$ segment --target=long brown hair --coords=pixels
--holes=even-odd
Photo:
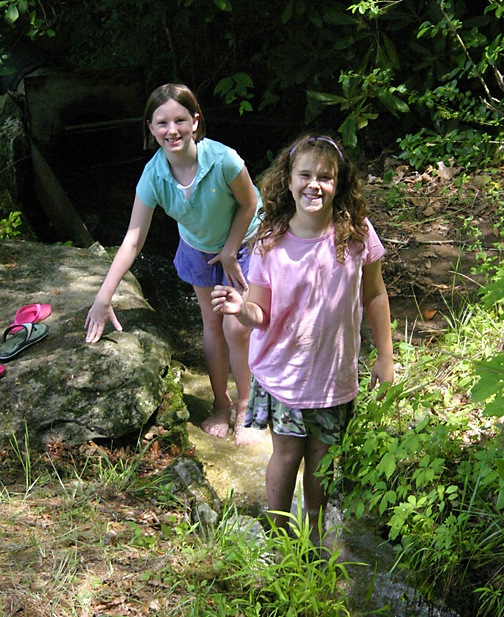
[[[281,150],[271,165],[258,180],[263,204],[260,213],[261,222],[254,240],[261,255],[269,251],[279,242],[289,227],[289,222],[297,210],[289,186],[294,164],[299,155],[308,152],[327,159],[337,170],[337,181],[336,194],[333,200],[334,241],[336,248],[337,260],[342,263],[345,259],[348,243],[355,243],[363,250],[364,240],[368,230],[365,220],[367,213],[366,202],[362,193],[355,168],[339,143],[330,136],[308,133],[299,137],[288,146]]]
[[[206,125],[202,111],[196,96],[188,87],[183,84],[174,84],[170,83],[157,87],[151,94],[146,104],[143,117],[144,150],[158,146],[147,125],[152,122],[152,118],[155,110],[169,100],[174,100],[184,107],[188,110],[193,119],[197,113],[199,115],[198,126],[194,134],[194,139],[196,143],[200,141],[205,137],[206,131]]]

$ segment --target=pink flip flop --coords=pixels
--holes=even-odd
[[[13,322],[10,326],[15,326],[26,323],[38,323],[48,317],[52,313],[52,308],[50,304],[29,304],[22,307],[17,311]],[[20,331],[21,327],[12,330],[13,333]]]
[[[6,369],[4,365],[0,365],[0,378],[1,378],[5,375]]]

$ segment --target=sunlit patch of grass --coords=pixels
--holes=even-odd
[[[348,616],[343,584],[347,577],[344,565],[337,562],[336,556],[322,559],[310,542],[308,523],[300,515],[292,517],[290,534],[279,531],[266,533],[258,521],[241,515],[230,498],[216,527],[192,522],[183,500],[174,493],[165,473],[143,471],[149,464],[149,454],[143,447],[137,453],[123,452],[124,457],[89,444],[80,448],[54,446],[43,456],[31,455],[30,482],[26,482],[28,457],[11,456],[13,451],[2,453],[10,484],[5,486],[0,507],[0,531],[3,541],[0,547],[0,596],[3,615],[18,613],[33,617],[77,617],[99,615],[222,615],[275,617],[294,615]]]
[[[98,456],[89,445],[81,448],[54,445],[44,454],[17,451],[14,443],[10,450],[2,453],[2,477],[0,509],[0,533],[2,540],[0,547],[0,614],[22,614],[30,617],[92,615],[124,607],[124,615],[144,615],[149,604],[158,593],[141,578],[149,565],[171,551],[170,530],[186,517],[185,507],[172,492],[166,478],[158,480],[156,474],[138,474],[140,467],[149,465],[149,456],[144,452],[134,456],[126,455],[119,464],[111,451],[109,463],[105,462],[107,451],[104,447]],[[156,538],[155,545],[141,546],[132,542],[135,535],[130,523],[137,525],[140,534]]]

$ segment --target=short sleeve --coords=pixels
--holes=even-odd
[[[366,237],[366,256],[365,260],[366,266],[377,261],[383,257],[386,251],[377,234],[374,228],[367,218],[366,221],[368,228],[368,233]]]
[[[244,167],[244,161],[236,151],[230,147],[226,147],[223,152],[222,157],[222,166],[224,178],[228,185],[235,179]]]
[[[152,208],[156,206],[158,202],[155,190],[153,184],[151,180],[149,171],[146,166],[137,184],[136,189],[136,193],[141,200],[147,207]]]
[[[254,248],[250,257],[248,277],[249,282],[261,287],[270,288],[271,284],[266,274],[265,261],[267,260],[268,254],[261,256],[257,248]]]

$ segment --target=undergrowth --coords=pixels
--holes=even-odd
[[[490,307],[466,302],[457,310],[446,307],[446,332],[434,343],[412,345],[410,331],[395,345],[397,382],[385,392],[381,401],[367,392],[364,376],[359,403],[359,413],[350,425],[341,447],[333,447],[325,463],[336,457],[340,460],[349,490],[344,501],[348,514],[375,516],[388,530],[388,537],[397,551],[396,568],[406,567],[415,587],[430,600],[456,606],[463,614],[481,617],[502,617],[504,612],[504,440],[502,406],[494,406],[495,399],[503,396],[503,370],[481,370],[497,358],[502,358],[502,308],[498,302]],[[329,490],[335,490],[337,479],[328,478]]]
[[[178,460],[182,453],[172,451],[170,444],[161,439],[136,447],[112,451],[93,443],[73,447],[54,443],[44,453],[31,451],[13,438],[11,446],[1,454],[2,479],[0,483],[0,531],[2,538],[0,549],[0,616],[20,614],[30,617],[57,617],[121,615],[188,616],[282,617],[349,616],[345,591],[348,573],[336,554],[324,559],[310,541],[308,521],[303,519],[301,505],[296,517],[292,515],[289,532],[272,528],[267,534],[256,519],[241,515],[230,497],[217,521],[211,525],[194,519],[185,494],[179,492],[171,470],[171,461]]]

